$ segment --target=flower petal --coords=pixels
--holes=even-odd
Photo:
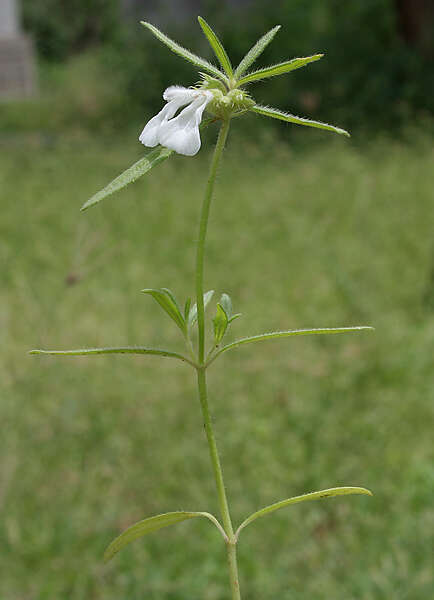
[[[163,111],[167,108],[165,106],[162,111],[161,111],[155,116],[146,124],[139,137],[139,141],[146,146],[151,147],[155,147],[158,143],[158,130],[161,124],[164,117]]]
[[[201,121],[203,113],[208,103],[212,98],[212,93],[205,91],[201,91],[194,101],[188,107],[184,108],[178,116],[161,124],[158,133],[158,140],[160,144],[180,154],[191,156],[195,155],[199,150],[201,146],[201,141],[199,131],[199,125]]]
[[[165,99],[167,103],[175,98],[180,98],[178,99],[184,98],[186,99],[185,104],[194,100],[197,96],[198,91],[193,89],[175,85],[174,86],[170,86],[164,91],[163,95],[164,101]]]
[[[178,109],[192,101],[191,90],[177,86],[172,86],[165,91],[164,96],[168,101],[161,111],[148,122],[139,136],[139,141],[146,146],[150,147],[154,147],[159,144],[158,133],[161,125],[173,117],[176,113]],[[168,93],[166,98],[167,91]]]

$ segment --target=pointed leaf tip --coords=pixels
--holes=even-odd
[[[142,346],[123,346],[121,347],[86,348],[66,350],[50,350],[34,349],[28,352],[31,355],[59,356],[83,356],[96,355],[119,354],[140,354],[176,358],[185,362],[191,362],[188,358],[178,353],[167,350],[155,348],[151,348]]]
[[[162,146],[158,146],[157,148],[149,152],[143,157],[123,172],[100,191],[95,194],[83,204],[80,210],[84,211],[98,203],[102,200],[129,185],[144,175],[150,170],[171,156],[174,152]]]
[[[261,37],[248,52],[241,61],[236,69],[234,74],[236,79],[238,79],[262,53],[272,40],[281,27],[280,25],[277,25]]]
[[[247,74],[238,81],[238,85],[242,86],[252,82],[268,78],[287,73],[305,66],[322,58],[324,54],[316,54],[311,56],[291,59],[268,67],[262,68]]]
[[[362,487],[347,486],[345,487],[340,487],[327,489],[309,493],[298,496],[292,497],[265,507],[262,509],[252,514],[246,519],[241,524],[238,528],[235,535],[236,539],[238,540],[241,530],[258,518],[264,516],[282,508],[302,502],[332,497],[348,495],[364,495],[373,496],[371,491]]]
[[[221,296],[220,301],[221,305],[223,308],[229,320],[231,318],[232,314],[232,303],[231,299],[229,295],[225,293],[224,292]]]
[[[213,319],[214,333],[214,342],[217,347],[223,338],[226,332],[227,328],[229,324],[229,318],[222,304],[217,303],[216,314],[215,318]]]
[[[172,292],[168,288],[155,289],[147,288],[140,291],[143,293],[151,295],[154,299],[161,307],[173,320],[184,334],[186,333],[186,322],[177,302]]]
[[[114,555],[131,542],[143,536],[173,524],[197,517],[204,517],[210,520],[219,530],[226,541],[227,537],[222,527],[216,518],[212,514],[205,512],[197,512],[177,511],[158,515],[145,519],[134,524],[127,529],[110,543],[104,554],[104,562],[107,563]]]
[[[374,328],[369,326],[357,326],[353,327],[327,328],[303,329],[269,332],[236,340],[219,349],[217,353],[213,357],[210,362],[212,362],[221,354],[231,349],[233,349],[245,344],[272,339],[283,338],[295,336],[316,335],[339,334],[374,330]],[[232,320],[239,315],[235,315],[230,319]]]
[[[341,128],[325,123],[301,117],[287,113],[278,109],[260,105],[256,105],[251,108],[251,110],[256,113],[265,116],[300,125],[331,131],[347,137],[351,137],[347,131]]]
[[[158,40],[164,44],[173,52],[184,59],[205,71],[221,79],[226,83],[228,81],[226,75],[213,65],[204,59],[196,55],[173,40],[166,35],[153,25],[148,22],[140,21],[141,25],[147,28]]]
[[[201,16],[198,16],[198,21],[200,26],[212,49],[221,66],[229,78],[233,77],[233,71],[232,66],[230,60],[222,43],[217,35],[208,24]]]

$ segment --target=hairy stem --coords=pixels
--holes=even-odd
[[[211,165],[203,202],[200,220],[199,234],[197,246],[196,269],[197,316],[199,340],[199,364],[203,364],[205,353],[204,303],[203,296],[204,253],[205,249],[205,244],[210,208],[219,164],[227,137],[230,121],[228,120],[223,122],[220,130]]]
[[[236,552],[236,545],[224,483],[222,470],[215,438],[208,404],[205,359],[205,335],[203,289],[205,243],[210,209],[218,168],[229,130],[229,121],[223,121],[219,134],[211,164],[210,171],[202,207],[197,248],[196,273],[197,316],[199,341],[198,346],[198,357],[197,378],[199,395],[212,467],[215,480],[220,510],[225,532],[228,539],[226,544],[229,569],[232,600],[241,600],[239,588]]]

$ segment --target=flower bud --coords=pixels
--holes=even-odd
[[[239,89],[235,89],[223,92],[221,89],[211,89],[207,87],[213,96],[207,107],[207,111],[219,118],[226,119],[236,115],[236,114],[250,109],[256,104],[246,91]]]

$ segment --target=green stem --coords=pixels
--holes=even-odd
[[[208,443],[211,461],[216,484],[220,510],[225,531],[228,538],[226,545],[232,596],[232,600],[241,600],[238,578],[238,573],[236,553],[236,542],[233,530],[224,483],[222,470],[215,438],[212,426],[207,397],[207,389],[205,368],[197,368],[199,397],[204,420],[204,425]]]
[[[227,545],[227,555],[229,567],[231,589],[232,595],[232,600],[241,600],[238,576],[237,558],[236,553],[236,541],[232,542],[234,543],[228,542]]]
[[[203,296],[203,283],[204,261],[205,242],[206,236],[211,202],[218,168],[227,137],[230,121],[227,120],[222,123],[212,161],[208,180],[203,201],[200,221],[199,234],[197,246],[196,269],[196,285],[197,307],[197,314],[199,341],[199,364],[203,364],[205,353],[204,305]]]
[[[218,496],[220,510],[225,531],[230,541],[234,536],[234,534],[224,484],[223,475],[217,447],[212,425],[210,413],[208,405],[206,375],[204,368],[197,369],[198,377],[197,379],[198,383],[199,396],[204,420],[204,425],[208,443],[211,461],[215,479]]]
[[[210,208],[219,164],[227,138],[229,127],[229,120],[222,123],[212,161],[201,212],[198,242],[197,247],[196,274],[196,290],[198,333],[199,339],[197,377],[199,395],[213,472],[215,480],[220,510],[225,532],[228,538],[226,544],[232,596],[232,600],[241,600],[238,579],[238,574],[236,554],[236,544],[224,483],[222,470],[208,406],[205,358],[205,334],[203,290],[203,281],[205,244]]]

